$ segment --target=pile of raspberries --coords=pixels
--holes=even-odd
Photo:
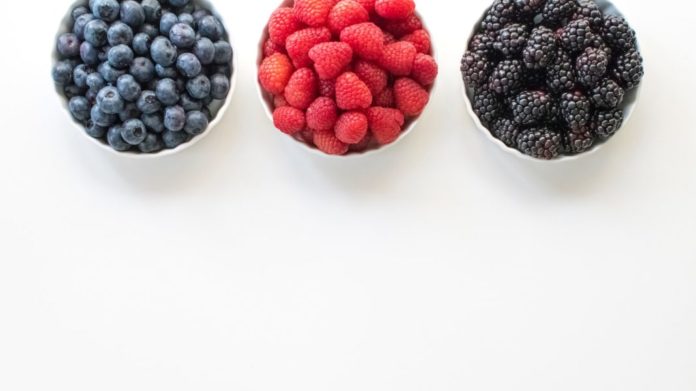
[[[416,13],[414,0],[295,0],[293,7],[282,7],[273,12],[268,23],[268,38],[263,49],[263,60],[259,68],[259,81],[263,89],[272,96],[274,125],[283,132],[329,155],[341,155],[364,152],[393,142],[398,139],[408,121],[421,114],[429,100],[429,90],[437,77],[438,67],[431,54],[431,39]]]

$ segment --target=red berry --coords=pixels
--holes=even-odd
[[[278,45],[269,39],[265,42],[263,50],[264,54],[264,58],[268,57],[274,54],[279,53],[284,54],[284,46]]]
[[[335,125],[335,133],[337,138],[341,141],[347,144],[357,144],[366,136],[368,129],[368,121],[366,115],[360,112],[346,112],[339,117]]]
[[[407,18],[413,14],[415,10],[415,4],[414,0],[376,0],[375,7],[377,14],[386,19],[397,20],[402,20]]]
[[[331,41],[331,31],[327,28],[323,27],[321,28],[308,28],[300,30],[290,35],[286,41],[286,49],[296,68],[306,67],[311,65],[311,61],[308,54],[311,49],[316,45],[320,43]]]
[[[429,100],[429,93],[419,84],[415,81],[409,78],[399,78],[394,85],[394,92],[396,107],[407,116],[411,117],[421,114]]]
[[[397,39],[391,33],[385,32],[384,35],[384,44],[387,45],[397,42]]]
[[[386,71],[371,63],[360,60],[354,64],[354,72],[368,87],[374,96],[386,88],[389,76]]]
[[[415,46],[409,42],[398,42],[385,46],[380,63],[382,67],[396,76],[408,76],[411,72],[414,60],[417,53]]]
[[[318,97],[307,109],[306,114],[307,126],[314,131],[324,131],[333,129],[337,119],[337,108],[336,104],[332,99],[324,97]]]
[[[293,135],[305,129],[306,122],[305,121],[305,115],[302,111],[292,107],[280,107],[275,110],[273,114],[274,126],[286,134]]]
[[[404,41],[411,42],[416,48],[419,53],[429,54],[431,49],[431,41],[429,33],[425,29],[421,29],[413,32],[401,38]]]
[[[372,103],[372,95],[367,85],[354,73],[350,72],[346,72],[337,78],[335,87],[336,93],[336,101],[339,108],[345,110],[367,109]]]
[[[426,54],[418,53],[414,61],[411,77],[423,86],[429,86],[433,84],[438,74],[438,66],[433,57]]]
[[[281,7],[274,11],[269,19],[268,28],[270,39],[273,42],[278,45],[285,45],[285,42],[288,36],[292,34],[301,28],[302,24],[295,18],[293,9],[288,7]]]
[[[343,155],[348,152],[349,146],[339,140],[335,135],[333,131],[321,131],[313,133],[313,141],[317,148],[321,151],[327,154],[332,155]]]
[[[301,68],[294,72],[286,86],[284,96],[288,103],[292,106],[299,109],[304,110],[314,101],[318,94],[318,82],[315,74],[310,68]]]
[[[335,99],[335,80],[319,80],[319,92],[320,96]]]
[[[423,28],[422,20],[416,15],[414,14],[403,20],[398,20],[394,21],[390,20],[385,22],[382,26],[384,30],[392,34],[397,37],[401,37]]]
[[[392,88],[387,88],[383,90],[383,91],[376,95],[373,101],[373,105],[383,107],[390,108],[394,107],[394,96]]]
[[[375,4],[375,0],[355,0],[363,6],[365,10],[367,10],[370,14],[374,13]]]
[[[276,95],[275,94],[273,104],[274,102],[274,108],[278,108],[288,106],[288,102],[287,101],[283,95]]]
[[[351,62],[353,57],[353,52],[351,48],[348,44],[341,42],[328,42],[315,45],[309,52],[309,58],[314,61],[314,66],[317,73],[320,78],[326,80],[334,79],[340,75]]]
[[[272,94],[282,94],[288,82],[294,71],[294,68],[289,58],[285,55],[277,53],[264,59],[259,69],[259,80],[264,90]]]
[[[370,20],[368,11],[359,3],[354,0],[341,0],[333,7],[328,17],[328,26],[334,33],[338,34],[345,28],[349,26],[369,21]]]
[[[330,11],[335,4],[335,0],[295,0],[294,9],[295,17],[300,21],[310,26],[316,27],[325,25]]]
[[[369,127],[375,140],[381,145],[390,144],[398,139],[405,121],[404,116],[399,110],[381,107],[372,107],[366,111],[369,124]]]
[[[384,49],[384,36],[382,31],[379,27],[372,23],[362,23],[347,27],[340,33],[340,40],[350,45],[354,52],[359,56],[368,60],[378,60],[381,56]]]

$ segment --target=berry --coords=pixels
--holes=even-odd
[[[369,88],[355,73],[347,72],[337,78],[335,88],[337,106],[343,110],[350,110],[365,109],[369,107],[372,103],[373,98]]]
[[[584,19],[588,20],[593,30],[599,32],[604,24],[604,19],[601,11],[599,7],[594,0],[577,0],[578,5],[572,20]]]
[[[269,39],[265,43],[263,49],[263,57],[265,58],[277,53],[284,54],[285,52],[284,45],[279,45],[275,43]],[[214,45],[213,47],[213,57],[214,55]]]
[[[494,92],[484,88],[477,90],[474,95],[473,102],[473,109],[475,113],[485,125],[493,123],[499,116],[502,113],[503,109],[498,97]]]
[[[376,0],[375,5],[375,10],[378,15],[386,19],[395,20],[401,20],[405,19],[413,14],[415,10],[415,2],[412,0]]]
[[[418,53],[427,54],[431,53],[431,41],[429,33],[425,29],[420,29],[402,37],[401,40],[412,43],[415,46]]]
[[[95,19],[88,21],[84,28],[84,32],[83,32],[85,41],[89,42],[89,43],[98,48],[104,46],[107,42],[107,32],[108,28],[107,24],[103,21],[99,19]]]
[[[130,74],[140,83],[147,83],[154,79],[156,75],[156,71],[155,66],[148,58],[140,57],[133,60],[129,70]]]
[[[163,144],[160,139],[156,134],[147,134],[147,136],[142,143],[138,145],[138,149],[139,149],[141,153],[153,153],[158,152],[163,149]]]
[[[577,130],[588,124],[590,118],[591,104],[588,98],[587,98],[580,92],[571,93],[565,93],[561,96],[560,107],[562,115],[564,119],[571,129]]]
[[[142,92],[140,84],[137,82],[133,76],[129,74],[125,74],[118,78],[117,83],[117,89],[120,96],[127,101],[132,102],[136,101]]]
[[[409,42],[397,42],[392,44],[385,46],[380,62],[381,67],[385,69],[395,76],[408,76],[411,72],[417,51],[414,45]]]
[[[585,19],[580,19],[569,22],[563,29],[560,34],[560,40],[563,47],[567,52],[572,54],[580,52],[594,43],[595,36],[591,29],[591,26],[589,21]]]
[[[196,76],[201,73],[202,69],[202,65],[198,58],[194,54],[190,53],[182,53],[177,59],[176,66],[179,72],[183,75],[188,78],[192,78]]]
[[[515,5],[520,13],[524,14],[528,14],[537,13],[541,8],[544,4],[545,0],[514,0]]]
[[[335,126],[335,132],[337,139],[346,144],[356,144],[363,140],[368,131],[368,120],[365,114],[358,112],[345,112],[337,119]]]
[[[365,83],[370,90],[373,96],[378,94],[386,88],[389,81],[389,76],[387,72],[381,68],[369,62],[361,60],[358,60],[355,64],[353,68],[354,73]]]
[[[394,86],[394,96],[397,108],[406,116],[416,116],[421,114],[429,100],[429,93],[419,84],[415,81],[409,78],[400,78],[395,81]]]
[[[301,110],[306,110],[318,95],[318,80],[315,73],[309,68],[301,68],[294,72],[289,81],[284,91],[285,98],[290,105]]]
[[[161,104],[156,95],[153,91],[146,90],[142,92],[136,103],[137,106],[140,111],[146,114],[152,114],[158,112],[161,108]]]
[[[578,154],[589,151],[594,144],[594,138],[593,133],[583,128],[578,131],[571,131],[563,133],[563,145],[566,151],[571,154]]]
[[[95,17],[106,21],[111,22],[115,20],[119,17],[120,5],[118,1],[114,0],[94,0],[91,4],[91,8]]]
[[[506,58],[510,58],[521,53],[527,43],[529,36],[526,26],[519,24],[511,24],[498,31],[497,37],[493,45],[494,49],[502,53]]]
[[[545,93],[540,91],[525,91],[512,100],[511,107],[514,120],[518,125],[530,125],[540,123],[548,116],[551,104],[551,97]]]
[[[128,151],[132,146],[125,141],[122,136],[123,127],[120,125],[116,126],[110,127],[107,133],[106,138],[107,142],[113,149],[117,151],[122,152]]]
[[[294,7],[294,11],[296,19],[309,26],[316,27],[325,25],[329,14],[334,5],[335,0],[295,0]]]
[[[368,22],[370,19],[369,13],[361,4],[354,0],[340,0],[330,11],[328,18],[328,26],[334,34],[339,34],[344,29],[349,26],[361,23]]]
[[[215,54],[216,52],[214,43],[210,39],[203,37],[196,42],[193,48],[193,54],[198,58],[199,62],[203,65],[208,65],[212,64],[215,60]]]
[[[477,52],[485,57],[493,51],[493,46],[495,42],[495,38],[493,34],[489,33],[482,32],[474,36],[471,40],[468,48],[470,52]]]
[[[593,48],[588,48],[577,58],[576,62],[577,78],[585,87],[592,88],[601,80],[606,73],[609,63],[609,59],[604,51]]]
[[[311,60],[309,57],[309,51],[316,45],[320,43],[331,41],[331,33],[329,29],[324,27],[319,28],[308,28],[300,30],[292,34],[287,38],[286,45],[287,52],[296,68],[306,67],[311,65]]]
[[[623,100],[625,92],[614,80],[608,79],[603,79],[591,92],[590,97],[597,107],[610,109],[618,107],[618,106]]]
[[[223,38],[224,32],[224,28],[221,22],[215,17],[211,15],[206,15],[197,22],[197,26],[199,30],[201,37],[205,37],[210,39],[212,41],[217,41]]]
[[[343,42],[326,42],[314,46],[309,52],[309,57],[314,63],[314,67],[318,75],[322,79],[329,80],[334,79],[340,75],[351,62],[353,57],[353,52],[350,46]]]
[[[80,47],[80,57],[85,64],[93,65],[97,65],[99,62],[99,50],[92,45],[88,42],[83,42]]]
[[[332,99],[325,97],[319,97],[307,108],[306,115],[307,127],[312,130],[319,131],[329,130],[333,129],[338,116],[336,103]]]
[[[174,105],[179,102],[180,98],[177,87],[176,82],[172,79],[167,78],[159,80],[156,84],[155,92],[159,101],[166,106],[170,106]]]
[[[130,66],[134,58],[133,50],[129,46],[123,45],[118,45],[111,48],[108,52],[108,58],[109,64],[113,67],[117,69],[122,69]]]
[[[121,3],[120,14],[121,20],[126,24],[134,28],[140,27],[145,21],[146,17],[145,12],[141,4],[132,0],[128,0]]]
[[[367,60],[379,60],[382,56],[383,51],[385,50],[384,37],[382,30],[374,24],[369,22],[353,25],[348,27],[343,30],[340,35],[340,41],[344,42],[350,45],[356,55]]]
[[[229,42],[225,41],[218,41],[214,43],[215,49],[215,54],[214,63],[220,65],[228,65],[232,62],[233,56],[233,50]]]
[[[613,110],[596,112],[594,118],[593,116],[591,127],[596,135],[601,138],[606,139],[611,137],[619,130],[623,123],[623,111],[619,109],[615,109]]]
[[[275,95],[273,99],[273,107],[276,108],[282,107],[289,106],[283,95]]]
[[[612,76],[616,81],[628,90],[635,88],[641,81],[644,74],[643,61],[641,54],[636,50],[630,50],[616,58]]]
[[[171,66],[175,63],[177,56],[177,48],[173,45],[169,39],[160,36],[155,39],[152,43],[150,47],[150,53],[152,60],[156,63],[165,67]]]
[[[332,155],[343,155],[347,153],[349,149],[349,146],[338,139],[332,131],[323,131],[319,132],[314,132],[313,137],[313,141],[316,147],[321,151],[327,154]]]
[[[108,86],[104,88],[98,93],[97,98],[97,103],[100,107],[102,112],[106,114],[118,114],[123,108],[125,103],[115,87]]]
[[[134,36],[132,43],[134,53],[139,56],[144,56],[150,54],[150,45],[152,41],[151,37],[144,33],[139,33]]]
[[[170,149],[174,149],[187,141],[189,136],[186,132],[178,131],[164,131],[161,136],[163,144],[164,144],[165,148]]]
[[[136,146],[143,142],[147,136],[147,131],[145,125],[138,119],[130,119],[123,123],[121,131],[121,136],[124,141],[131,145]]]
[[[571,17],[575,12],[577,8],[577,4],[576,0],[548,0],[544,6],[542,13],[543,15],[543,23],[549,27],[558,25],[565,19]]]
[[[561,135],[546,128],[532,128],[521,132],[517,138],[517,146],[518,150],[527,155],[539,159],[551,160],[558,157],[562,149],[562,144]]]
[[[464,55],[461,61],[461,65],[460,69],[465,83],[467,87],[476,89],[485,86],[488,82],[491,71],[490,67],[490,63],[486,57],[482,53],[475,51],[467,51]]]
[[[83,40],[85,39],[84,33],[85,27],[90,21],[95,19],[92,13],[86,14],[80,16],[75,20],[72,31],[77,37],[78,39]]]
[[[169,36],[171,29],[174,25],[178,23],[178,17],[174,14],[170,12],[165,12],[161,17],[159,24],[159,32],[165,36]]]
[[[76,57],[80,55],[80,47],[81,43],[78,37],[74,34],[70,33],[60,35],[57,41],[57,50],[60,55],[64,57]]]
[[[621,16],[608,15],[604,18],[603,35],[605,40],[609,46],[620,52],[624,52],[635,48],[636,39],[634,31]]]
[[[294,68],[288,56],[278,53],[264,59],[259,69],[259,80],[264,90],[272,94],[279,94],[283,92],[294,71]]]
[[[522,54],[525,66],[530,69],[537,69],[546,68],[552,62],[555,57],[557,49],[556,35],[553,31],[543,26],[539,26],[533,30],[528,41],[527,42]]]
[[[97,125],[89,121],[89,124],[85,127],[85,131],[89,136],[94,138],[97,139],[101,139],[105,137],[107,132],[107,128],[100,126]]]
[[[405,120],[403,113],[396,109],[381,107],[372,107],[366,111],[370,130],[375,140],[381,145],[386,145],[396,141],[401,133]]]
[[[516,147],[516,141],[520,131],[520,129],[516,123],[510,119],[506,118],[500,118],[493,123],[491,131],[493,136],[500,140],[509,147]]]
[[[146,21],[151,23],[156,21],[160,19],[162,15],[162,9],[159,0],[141,0],[141,4],[144,12]]]
[[[184,128],[186,120],[186,112],[182,107],[178,106],[173,106],[165,108],[164,121],[165,128],[171,131],[180,131]]]
[[[214,99],[220,100],[224,100],[228,94],[231,87],[230,80],[225,74],[216,73],[210,77],[211,89],[210,96]]]
[[[109,114],[102,111],[99,105],[94,105],[90,112],[90,120],[94,123],[99,126],[105,127],[109,127],[116,123],[117,117],[115,114]]]
[[[184,23],[178,23],[171,27],[169,34],[170,41],[178,48],[183,49],[192,48],[196,41],[196,33],[191,26]]]
[[[547,86],[550,92],[559,93],[572,90],[575,86],[576,77],[575,74],[575,67],[570,57],[564,51],[559,49],[556,53],[555,58],[552,63],[547,69]]]
[[[75,119],[79,121],[85,121],[89,120],[91,115],[89,110],[91,110],[89,101],[85,97],[81,96],[76,96],[71,98],[68,105],[70,112]]]
[[[486,31],[495,31],[499,30],[512,21],[516,14],[516,10],[515,5],[512,0],[495,0],[491,7],[486,14],[481,24],[482,29]]]
[[[141,120],[145,125],[147,129],[153,132],[158,133],[162,133],[165,129],[162,116],[158,113],[154,114],[144,114],[141,116]]]
[[[268,23],[268,29],[271,42],[281,46],[285,45],[287,37],[299,30],[302,26],[301,22],[295,18],[294,11],[292,8],[286,7],[280,7],[272,13]]]
[[[71,83],[73,74],[73,66],[71,62],[67,61],[58,61],[54,66],[52,73],[52,75],[54,82],[60,85],[67,85]]]
[[[497,65],[490,76],[488,85],[491,91],[495,92],[502,95],[507,95],[514,92],[520,88],[523,78],[524,72],[522,63],[517,60],[504,60]]]
[[[200,111],[189,111],[186,115],[186,120],[184,128],[185,132],[193,136],[199,135],[205,131],[209,124],[208,116]]]
[[[306,125],[305,118],[305,114],[300,110],[289,106],[281,107],[276,109],[273,114],[273,119],[275,127],[287,134],[292,135],[304,130]]]
[[[418,53],[414,61],[411,77],[423,86],[429,86],[433,84],[438,74],[438,66],[434,58],[426,54]]]
[[[417,15],[413,14],[412,15],[402,20],[384,20],[384,22],[379,24],[383,27],[384,31],[396,37],[402,37],[406,35],[414,32],[423,28],[422,22]]]
[[[114,46],[122,44],[125,45],[129,45],[132,43],[134,36],[132,29],[126,24],[121,22],[114,22],[109,28],[107,32],[107,40],[109,45]]]

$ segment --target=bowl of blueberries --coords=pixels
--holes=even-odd
[[[53,60],[52,78],[62,103],[81,132],[102,148],[127,157],[149,157],[169,155],[182,151],[205,137],[219,122],[230,101],[235,85],[236,60],[230,38],[222,18],[206,0],[82,0],[74,3],[62,22],[57,34]]]

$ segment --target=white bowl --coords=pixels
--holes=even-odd
[[[500,140],[494,137],[489,129],[484,126],[474,111],[472,102],[473,96],[473,90],[469,89],[462,82],[462,91],[467,107],[468,112],[474,121],[478,129],[492,142],[508,153],[529,161],[556,162],[556,163],[576,160],[594,154],[599,150],[607,143],[614,138],[613,136],[606,140],[597,140],[591,149],[580,154],[568,156],[564,155],[552,160],[537,159],[508,146]],[[624,119],[621,128],[625,127],[632,115],[638,100],[642,86],[642,81],[639,85],[626,93],[623,101],[619,107],[623,110]],[[594,0],[598,5],[604,14],[624,16],[612,3],[606,0]],[[468,50],[468,45],[472,38],[476,35],[485,16],[485,11],[484,14],[478,21],[470,35],[467,41],[467,46],[465,52]],[[640,46],[637,44],[639,51]]]
[[[321,151],[315,147],[309,145],[303,141],[288,135],[273,127],[272,128],[278,135],[291,140],[299,144],[309,152],[325,158],[334,159],[340,159],[366,157],[393,147],[411,133],[416,126],[420,117],[428,110],[429,103],[423,112],[418,116],[414,118],[406,119],[403,129],[397,140],[392,143],[360,152],[349,152],[344,155],[329,155]],[[272,95],[265,91],[261,86],[257,79],[257,92],[267,116],[273,125],[273,113],[274,107]],[[267,26],[265,24],[258,47],[257,68],[257,72],[263,60],[264,45],[269,37]],[[294,0],[283,0],[278,8],[285,7],[290,7],[294,4]],[[434,41],[431,36],[431,55],[437,63],[437,59]],[[427,89],[431,97],[437,83],[437,80]],[[416,11],[416,15],[421,19],[424,29],[430,33],[422,16]]]
[[[213,107],[217,112],[214,118],[203,133],[194,137],[190,141],[180,145],[173,149],[164,149],[156,153],[142,153],[134,151],[119,152],[110,147],[105,141],[94,138],[86,134],[84,127],[70,115],[68,107],[68,100],[64,97],[60,87],[51,81],[55,85],[55,89],[61,105],[64,107],[65,111],[72,122],[81,134],[102,149],[119,156],[137,159],[147,159],[173,155],[191,147],[195,144],[199,142],[211,132],[221,121],[224,114],[229,107],[232,97],[236,87],[237,77],[237,54],[234,50],[235,46],[224,19],[215,9],[209,0],[193,0],[199,5],[208,10],[222,22],[225,29],[226,37],[233,49],[232,74],[230,80],[230,89],[224,102],[215,101]],[[88,5],[88,0],[77,0],[72,4],[64,18],[62,19],[60,27],[54,39],[53,48],[58,37],[62,34],[71,31],[72,22],[71,12],[75,7]],[[52,52],[53,64],[60,59],[55,49]]]

